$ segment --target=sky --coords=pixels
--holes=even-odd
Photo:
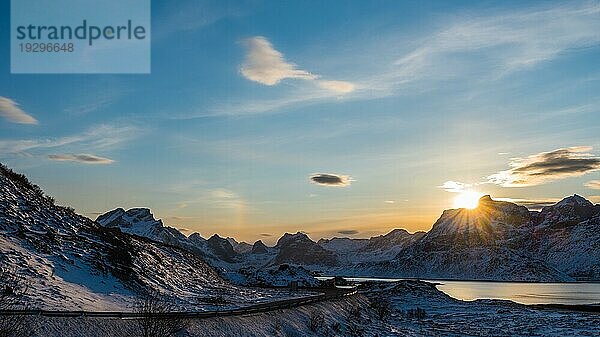
[[[406,2],[402,1],[181,1],[152,1],[151,74],[34,75],[10,75],[9,3],[3,0],[0,9],[0,61],[0,162],[26,175],[60,203],[92,218],[114,208],[148,207],[168,225],[207,237],[215,233],[250,242],[260,239],[271,244],[285,232],[305,231],[313,239],[324,237],[371,237],[402,227],[411,232],[429,229],[444,209],[460,206],[461,196],[490,194],[495,199],[512,200],[535,209],[576,193],[600,203],[600,1],[577,2],[469,1]]]

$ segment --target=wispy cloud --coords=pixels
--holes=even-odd
[[[228,102],[219,106],[191,114],[185,114],[181,116],[176,116],[176,118],[186,119],[193,118],[215,117],[226,116],[248,116],[281,111],[283,109],[291,106],[304,105],[324,101],[332,98],[331,93],[321,90],[301,90],[293,94],[282,97],[270,99],[262,99],[242,100],[235,102]],[[173,118],[173,116],[168,117]]]
[[[592,147],[586,146],[580,146],[558,149],[548,152],[531,155],[525,158],[512,158],[509,164],[510,170],[501,171],[488,177],[489,182],[506,187],[510,187],[531,186],[543,184],[547,182],[572,177],[581,176],[587,173],[600,170],[600,157],[596,156],[591,153]]]
[[[349,186],[353,180],[350,176],[346,175],[335,174],[327,173],[317,173],[310,176],[310,181],[316,184],[325,186],[342,187]]]
[[[542,62],[553,59],[567,52],[594,45],[600,42],[600,5],[596,2],[583,4],[569,4],[551,7],[541,7],[488,16],[464,16],[430,36],[423,38],[420,46],[397,59],[387,73],[373,79],[377,87],[388,89],[419,80],[459,77],[468,74],[477,68],[478,74],[489,75],[491,79],[519,70],[532,67]]]
[[[117,94],[110,93],[97,98],[92,101],[87,102],[65,108],[65,112],[66,112],[72,115],[85,115],[105,108],[109,106],[113,103],[117,96]]]
[[[245,209],[249,206],[246,201],[236,193],[228,189],[222,188],[216,188],[208,191],[207,195],[202,199],[206,202],[213,207],[218,208]]]
[[[241,74],[248,79],[269,86],[275,85],[286,79],[300,79],[310,81],[315,81],[319,87],[339,94],[344,94],[354,91],[355,85],[349,82],[336,80],[319,80],[320,76],[305,70],[300,69],[297,65],[286,60],[283,54],[274,48],[272,44],[264,37],[257,36],[244,40],[244,44],[247,49],[247,54],[243,63],[240,69]]]
[[[21,109],[18,103],[8,98],[0,96],[0,116],[6,119],[11,122],[19,124],[38,124],[38,121],[32,116]]]
[[[154,20],[153,39],[157,38],[161,39],[173,33],[199,30],[226,18],[243,16],[249,9],[253,5],[253,1],[245,1],[226,2],[215,0],[180,0],[176,2],[164,2],[164,8],[159,8],[162,3],[158,4],[157,9],[164,12]],[[153,3],[153,11],[155,10]]]
[[[68,161],[81,163],[88,164],[110,164],[114,162],[114,160],[107,158],[98,156],[91,154],[52,154],[47,156],[49,159],[55,161]]]
[[[404,95],[436,89],[443,80],[457,80],[468,77],[470,81],[488,82],[499,80],[507,75],[521,70],[530,69],[540,64],[600,43],[600,4],[593,2],[581,4],[548,5],[490,15],[485,13],[460,15],[441,28],[409,41],[397,38],[398,32],[378,40],[385,41],[385,45],[372,44],[362,48],[363,54],[353,57],[357,60],[368,59],[378,66],[365,71],[363,65],[348,61],[352,82],[321,79],[318,74],[305,70],[289,61],[264,37],[254,37],[244,41],[249,51],[240,72],[248,79],[267,85],[274,85],[287,78],[298,78],[317,85],[311,90],[303,88],[292,93],[269,99],[254,99],[233,103],[190,114],[179,118],[193,118],[211,116],[248,115],[283,111],[286,107],[312,104],[342,98],[346,101],[380,98],[400,93]],[[390,46],[405,45],[416,46],[401,54]],[[338,54],[330,57],[343,57]],[[349,92],[353,95],[342,95]]]
[[[592,189],[600,190],[600,180],[591,180],[584,184],[585,186],[586,187]]]
[[[453,193],[460,193],[470,188],[476,184],[471,184],[454,181],[450,181],[443,182],[443,184],[437,187],[445,190],[445,191]]]
[[[544,207],[554,205],[562,199],[553,198],[543,199],[534,199],[512,198],[494,198],[494,200],[510,202],[519,205],[527,207],[529,210],[536,211],[540,210]]]
[[[238,195],[234,192],[227,189],[221,188],[217,189],[215,189],[210,191],[210,195],[216,199],[234,199],[238,198]]]
[[[0,155],[15,154],[20,154],[28,156],[35,155],[45,155],[56,153],[56,149],[60,149],[64,152],[74,153],[92,150],[95,151],[106,151],[114,148],[138,136],[140,132],[138,128],[130,126],[123,126],[99,125],[89,129],[82,133],[64,137],[40,139],[4,140],[0,140]]]

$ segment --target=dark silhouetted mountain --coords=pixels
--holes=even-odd
[[[275,247],[278,251],[278,252],[273,261],[274,264],[286,264],[309,265],[332,266],[337,263],[337,259],[335,253],[323,248],[309,238],[306,234],[298,232],[299,233],[293,234],[285,233],[278,241]]]
[[[260,239],[253,244],[251,251],[252,254],[264,254],[268,252],[268,248]]]
[[[207,245],[211,250],[213,254],[217,256],[220,260],[231,263],[234,262],[238,254],[233,248],[228,239],[222,238],[219,235],[215,234],[206,241]]]
[[[229,237],[225,238],[229,241],[233,248],[235,252],[241,254],[250,252],[252,249],[252,245],[249,244],[245,242],[238,242],[233,238]]]

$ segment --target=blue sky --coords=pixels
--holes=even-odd
[[[148,75],[11,75],[9,48],[0,49],[0,161],[28,175],[59,201],[90,217],[116,207],[146,206],[170,225],[207,236],[217,233],[250,241],[261,239],[271,242],[284,232],[306,231],[313,238],[337,236],[368,237],[400,227],[411,231],[428,230],[444,208],[453,208],[456,197],[465,191],[512,199],[528,205],[540,205],[576,193],[600,202],[600,2],[453,2],[347,1],[224,2],[191,1],[152,1],[152,72]],[[9,43],[9,7],[5,1],[0,6],[0,38],[6,47]]]

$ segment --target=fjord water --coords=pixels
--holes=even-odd
[[[457,281],[435,280],[427,280],[425,281],[436,283],[439,290],[454,298],[468,301],[478,299],[494,299],[509,300],[523,304],[564,304],[571,305],[594,304],[600,304],[600,283],[552,283],[518,282],[476,281]],[[397,281],[402,279],[360,278],[347,278],[348,280],[357,282],[374,281]]]
[[[512,282],[489,282],[467,281],[434,281],[438,284],[437,288],[452,297],[463,300],[488,299],[504,299],[524,304],[566,304],[570,305],[593,304],[600,304],[600,283],[534,283]]]

